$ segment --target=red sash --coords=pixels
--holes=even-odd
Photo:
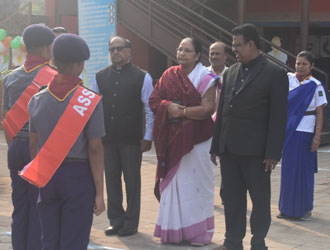
[[[32,96],[37,93],[41,86],[47,85],[53,77],[57,72],[56,70],[48,66],[44,66],[37,74],[30,85],[27,87],[16,102],[6,115],[5,119],[3,121],[3,127],[8,135],[10,139],[13,139],[15,135],[19,132],[29,119],[28,108],[28,104]]]
[[[32,184],[38,187],[43,187],[47,184],[61,164],[67,155],[91,116],[96,106],[101,99],[101,96],[90,91],[81,86],[79,86],[73,95],[69,103],[54,129],[36,157],[27,165],[24,168],[19,174],[24,179],[28,181]]]

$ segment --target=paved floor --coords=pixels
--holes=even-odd
[[[272,175],[272,213],[273,221],[267,239],[267,244],[270,250],[287,250],[291,249],[308,250],[330,250],[330,146],[319,149],[319,172],[316,176],[315,183],[315,200],[312,220],[307,222],[289,221],[277,219],[280,176],[280,166],[278,166]],[[220,182],[219,173],[219,168],[216,166],[216,177],[215,204],[214,208],[216,225],[213,243],[207,246],[198,247],[183,245],[164,245],[160,243],[159,239],[152,236],[157,217],[158,207],[158,203],[153,195],[153,187],[155,175],[155,169],[156,159],[153,151],[145,154],[143,158],[142,175],[142,200],[141,215],[139,233],[129,237],[121,238],[116,236],[108,237],[104,235],[104,229],[108,227],[108,221],[105,212],[98,217],[94,217],[94,222],[92,230],[89,249],[107,250],[130,249],[138,250],[165,249],[175,250],[194,249],[206,250],[207,249],[212,249],[222,243],[224,238],[224,212],[218,195]],[[10,232],[11,214],[12,208],[10,196],[11,191],[9,173],[6,164],[6,155],[7,147],[4,140],[2,131],[0,131],[0,244],[0,250],[12,249],[10,241]],[[244,242],[245,249],[249,249],[250,229],[248,226],[246,236]],[[249,201],[247,220],[251,209],[251,204]]]

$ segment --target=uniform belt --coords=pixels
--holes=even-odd
[[[312,110],[314,111],[306,111],[304,115],[305,116],[316,115],[316,110]]]
[[[84,163],[88,162],[88,159],[73,158],[67,157],[66,157],[63,162],[66,163]]]

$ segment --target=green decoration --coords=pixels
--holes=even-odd
[[[7,35],[6,30],[2,29],[0,29],[0,41],[2,41]]]
[[[19,49],[21,45],[20,36],[16,36],[10,43],[11,48],[15,49]]]

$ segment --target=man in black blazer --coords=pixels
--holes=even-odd
[[[271,220],[270,207],[270,175],[280,158],[285,135],[287,115],[288,79],[285,70],[267,60],[259,51],[259,36],[255,26],[251,24],[244,24],[233,29],[232,49],[238,61],[227,70],[224,75],[214,134],[210,152],[212,161],[216,164],[216,156],[220,156],[221,171],[224,188],[224,200],[226,231],[224,245],[216,249],[237,250],[243,249],[242,241],[246,233],[247,190],[249,192],[253,205],[250,222],[252,238],[251,243],[251,250],[262,250],[267,249],[264,239],[269,229]]]

